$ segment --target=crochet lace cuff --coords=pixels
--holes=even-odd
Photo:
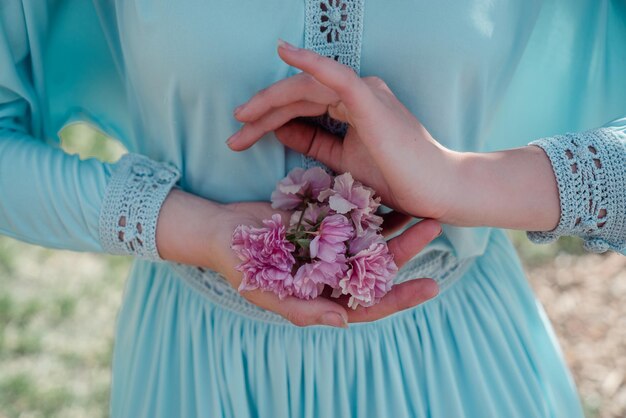
[[[125,154],[115,166],[106,191],[99,219],[99,231],[101,244],[106,252],[118,255],[132,255],[145,259],[157,261],[162,260],[158,253],[156,245],[156,230],[158,214],[164,201],[171,189],[180,177],[180,173],[176,167],[167,163],[159,163],[137,154]]]
[[[610,249],[621,253],[626,246],[626,167],[625,163],[626,147],[614,132],[606,128],[601,128],[580,133],[561,135],[537,140],[528,144],[541,147],[550,159],[558,185],[561,209],[560,223],[554,230],[547,232],[527,232],[529,239],[536,243],[549,243],[564,235],[575,235],[583,238],[585,250],[596,252],[604,252]]]

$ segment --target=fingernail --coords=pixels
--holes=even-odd
[[[241,131],[237,131],[237,132],[227,139],[226,142],[227,145],[230,145],[235,142],[240,135]]]
[[[334,312],[328,312],[323,314],[321,318],[321,323],[324,325],[333,326],[331,327],[347,328],[348,326],[346,319],[338,313]]]
[[[278,41],[278,47],[280,48],[284,48],[287,50],[294,51],[298,51],[299,49],[299,48],[279,38]]]
[[[442,235],[443,233],[443,229],[441,228],[439,232],[436,236],[436,238]]]
[[[236,115],[238,113],[245,107],[245,104],[243,104],[235,108],[233,113]]]

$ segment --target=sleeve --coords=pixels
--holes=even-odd
[[[561,210],[560,220],[554,231],[542,232],[528,232],[529,239],[536,243],[546,243],[555,241],[559,237],[565,235],[579,236],[585,240],[584,245],[586,250],[594,252],[616,251],[626,255],[626,117],[615,121],[601,128],[581,132],[542,138],[529,143],[543,149],[550,160],[558,185]]]
[[[155,239],[157,217],[163,201],[180,176],[178,170],[171,164],[153,161],[141,155],[127,154],[116,164],[106,164],[94,159],[83,160],[63,152],[54,141],[46,141],[46,121],[50,118],[49,103],[55,99],[48,94],[55,89],[45,84],[46,29],[54,26],[51,21],[55,2],[25,2],[21,0],[4,0],[0,6],[0,233],[28,242],[52,248],[134,255],[148,259],[159,260]]]

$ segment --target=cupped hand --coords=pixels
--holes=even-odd
[[[256,305],[279,314],[297,326],[324,325],[339,327],[346,327],[348,322],[366,322],[376,320],[427,301],[438,293],[438,287],[432,279],[420,278],[394,285],[378,304],[368,308],[360,306],[355,310],[348,308],[344,300],[322,297],[311,300],[303,300],[290,296],[282,300],[272,292],[258,290],[241,292],[242,296]],[[248,202],[224,205],[220,220],[212,238],[211,259],[211,268],[222,274],[234,288],[238,288],[243,275],[235,268],[241,261],[230,247],[233,232],[238,225],[262,226],[262,220],[269,219],[277,211],[265,202]],[[388,241],[389,250],[393,253],[396,264],[400,267],[418,253],[433,239],[440,233],[441,227],[435,220],[425,220],[409,228],[400,235]],[[410,218],[398,213],[393,212],[385,216],[383,233],[393,233],[402,227]],[[281,212],[282,219],[287,225],[290,214],[286,212]]]
[[[321,161],[337,172],[350,172],[357,179],[375,189],[386,205],[405,213],[424,218],[443,219],[452,200],[453,192],[455,154],[437,143],[425,128],[396,97],[381,79],[374,77],[361,78],[349,67],[310,51],[281,43],[277,52],[285,62],[304,71],[294,76],[282,80],[259,92],[235,111],[235,117],[245,125],[226,142],[234,151],[246,150],[268,132],[274,131],[277,138],[287,146]],[[297,119],[325,114],[350,125],[343,140],[320,128]]]

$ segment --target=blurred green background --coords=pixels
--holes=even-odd
[[[110,370],[115,322],[130,262],[130,258],[50,250],[25,244],[0,235],[0,418],[27,417],[108,417]],[[626,417],[626,272],[626,258],[614,254],[600,255],[584,254],[579,239],[562,239],[556,244],[539,246],[531,244],[522,232],[511,232],[512,237],[522,258],[532,284],[553,323],[566,359],[572,370],[588,417],[608,418]],[[62,132],[62,146],[69,153],[78,153],[83,158],[96,157],[106,161],[114,161],[125,151],[121,145],[84,124],[73,124]]]

